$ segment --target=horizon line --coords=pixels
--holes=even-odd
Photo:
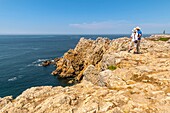
[[[98,34],[96,33],[92,34],[90,33],[88,34],[89,33],[85,34],[81,33],[83,34],[75,34],[77,33],[73,34],[51,34],[53,33],[49,34],[45,34],[41,33],[43,34],[0,34],[1,35],[128,35],[132,33],[121,33],[123,34],[117,33],[110,34],[108,33],[109,34],[105,33],[107,34],[102,33],[104,34]],[[158,34],[164,34],[162,33],[144,33],[144,35]],[[166,33],[167,35],[170,33]]]

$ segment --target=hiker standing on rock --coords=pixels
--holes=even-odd
[[[136,29],[135,27],[132,31],[131,37],[129,38],[131,38],[131,42],[130,43],[128,52],[129,52],[134,49],[134,53],[137,53],[137,48],[138,38],[138,34]],[[135,47],[132,47],[133,46]]]
[[[141,28],[137,26],[135,29],[136,29],[138,35],[137,48],[136,47],[137,51],[137,54],[140,54],[140,45],[142,34]]]

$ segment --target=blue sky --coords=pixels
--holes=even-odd
[[[0,34],[125,34],[130,33],[134,26],[141,26],[143,33],[162,33],[164,29],[168,33],[170,33],[170,13],[169,15],[170,7],[170,0],[0,0]]]

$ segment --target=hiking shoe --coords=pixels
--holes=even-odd
[[[140,54],[138,52],[134,52],[134,54]]]

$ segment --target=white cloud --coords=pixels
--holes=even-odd
[[[114,34],[131,33],[128,31],[132,31],[131,30],[133,26],[132,26],[133,24],[127,21],[123,20],[117,20],[113,21],[107,21],[95,22],[85,23],[81,23],[69,24],[69,26],[72,30],[72,32],[79,33],[83,33],[98,34],[112,34],[116,33]]]
[[[67,25],[61,26],[56,25],[40,26],[16,26],[10,26],[10,28],[9,30],[9,26],[5,26],[5,25],[0,27],[0,34],[130,34],[132,29],[137,26],[141,27],[142,30],[144,34],[151,33],[151,34],[156,33],[162,33],[165,29],[166,33],[170,33],[170,23],[165,23],[167,24],[161,23],[138,23],[129,21],[121,20],[112,20],[110,21],[91,22],[79,23],[75,23]]]
[[[119,26],[123,26],[123,25],[128,23],[125,21],[103,21],[101,22],[95,22],[87,23],[83,23],[69,24],[70,27],[82,29],[84,29],[97,30],[102,29],[111,29],[115,28]]]
[[[100,33],[98,34],[107,33],[112,34],[117,33],[117,34],[121,33],[119,34],[127,33],[127,34],[131,33],[131,31],[134,27],[139,26],[140,26],[144,34],[145,33],[162,33],[164,29],[165,30],[167,31],[165,32],[170,32],[170,23],[162,24],[164,23],[136,23],[128,21],[122,20],[118,21],[107,21],[99,22],[83,23],[69,24],[69,25],[72,29],[72,30],[82,33]]]
[[[109,29],[113,27],[114,26],[110,26],[112,25],[108,22],[91,22],[93,23],[88,23],[74,24],[70,24],[69,26],[71,27],[83,29],[93,29],[91,30],[100,29]]]

